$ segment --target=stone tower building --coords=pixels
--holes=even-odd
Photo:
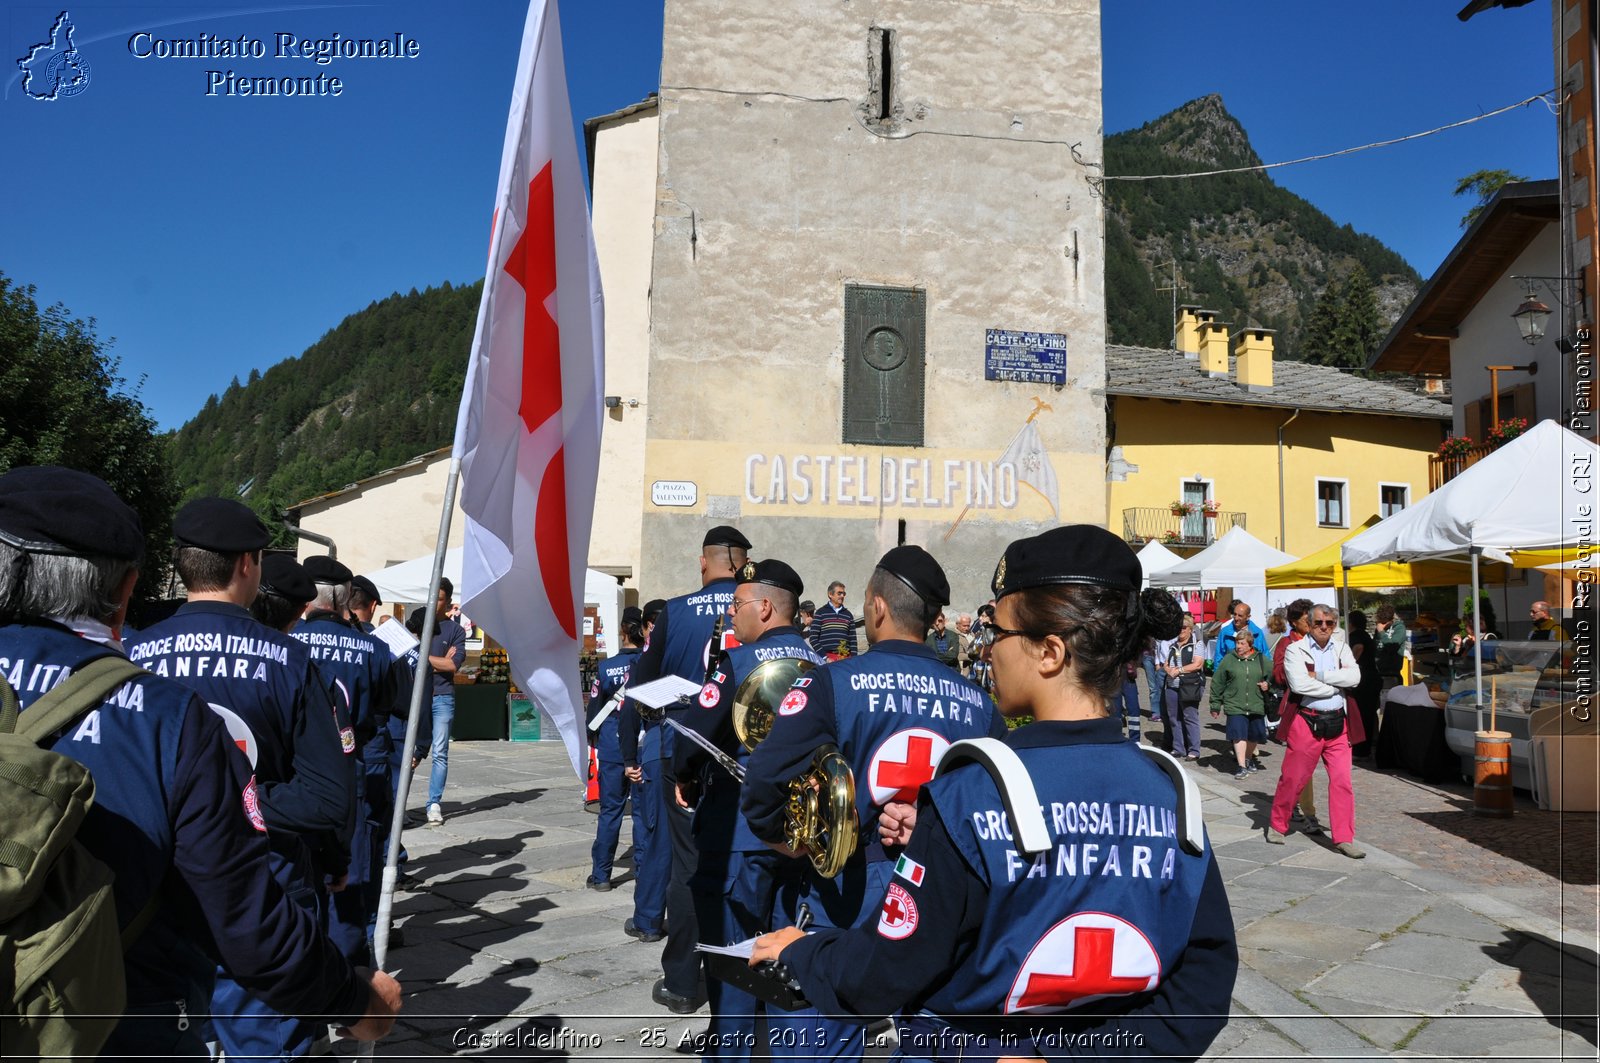
[[[1093,184],[1102,154],[1099,0],[801,0],[773,7],[721,0],[666,0],[648,312],[648,370],[638,585],[646,597],[686,590],[703,531],[717,523],[737,523],[756,544],[755,554],[789,560],[819,600],[828,579],[845,580],[853,607],[877,556],[901,541],[927,546],[949,571],[958,610],[986,599],[989,575],[1006,542],[1059,522],[1105,522],[1104,208]]]

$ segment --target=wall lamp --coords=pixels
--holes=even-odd
[[[1512,275],[1511,279],[1526,282],[1527,292],[1525,299],[1511,315],[1516,322],[1523,339],[1530,345],[1536,345],[1545,337],[1547,324],[1552,312],[1549,306],[1538,297],[1535,286],[1544,288],[1547,293],[1564,307],[1570,305],[1562,294],[1562,285],[1582,281],[1581,273],[1578,277],[1522,275]]]

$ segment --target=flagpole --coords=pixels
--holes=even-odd
[[[401,773],[395,799],[373,937],[374,964],[378,970],[386,970],[388,943],[393,917],[393,898],[398,878],[398,866],[415,754],[422,699],[432,671],[427,659],[437,615],[438,592],[442,579],[463,459],[463,439],[468,421],[470,399],[475,389],[480,359],[476,355],[481,348],[493,286],[486,275],[454,433],[432,570],[429,582],[401,761]],[[487,269],[492,270],[497,261],[507,219],[508,186],[503,172],[497,190]],[[522,64],[528,61],[527,48],[529,26],[525,23],[523,52],[513,93],[513,103],[527,76]],[[528,98],[524,93],[516,120],[519,127],[526,122]],[[359,1058],[372,1059],[374,1042],[361,1043]]]
[[[398,878],[398,865],[406,813],[424,691],[432,675],[427,653],[437,617],[438,591],[442,580],[462,463],[462,439],[466,425],[469,399],[476,380],[478,359],[470,356],[453,441],[435,551],[421,630],[418,661],[413,680],[397,789],[373,935],[374,964],[378,970],[385,970],[393,912],[393,897]],[[505,221],[505,212],[499,209],[491,241],[490,264],[494,263]],[[486,280],[473,347],[476,352],[481,338],[490,287]],[[363,1059],[372,1059],[374,1042],[362,1042],[358,1055]]]

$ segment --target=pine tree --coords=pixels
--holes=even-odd
[[[1306,324],[1305,339],[1302,345],[1302,360],[1310,364],[1321,365],[1334,364],[1335,352],[1335,337],[1340,318],[1343,296],[1341,287],[1336,279],[1331,278],[1323,292],[1318,298]]]
[[[1364,370],[1382,337],[1382,329],[1375,295],[1367,271],[1358,262],[1344,282],[1333,338],[1332,360],[1325,363],[1346,369]]]
[[[1479,217],[1488,204],[1506,185],[1529,180],[1525,177],[1504,169],[1477,171],[1460,179],[1453,193],[1458,197],[1470,195],[1477,197],[1477,202],[1462,218],[1460,224],[1462,228],[1467,228]]]

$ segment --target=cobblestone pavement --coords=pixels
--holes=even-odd
[[[1600,994],[1593,918],[1593,857],[1563,896],[1548,849],[1559,844],[1576,879],[1574,834],[1593,833],[1593,816],[1580,831],[1555,816],[1519,807],[1516,819],[1488,827],[1471,816],[1464,788],[1426,787],[1397,776],[1357,769],[1358,838],[1369,858],[1349,861],[1322,840],[1292,832],[1287,846],[1267,846],[1261,833],[1278,757],[1268,757],[1268,771],[1242,784],[1222,772],[1222,735],[1207,723],[1206,757],[1195,766],[1214,852],[1226,881],[1242,953],[1230,1021],[1207,1058],[1594,1059]],[[681,1018],[650,1003],[661,946],[640,944],[621,932],[632,905],[631,877],[620,861],[617,889],[601,894],[584,888],[594,827],[559,743],[456,743],[441,826],[409,829],[406,836],[416,888],[397,894],[394,912],[406,939],[388,964],[405,987],[406,1012],[378,1055],[397,1058],[454,1054],[526,1059],[679,1059],[706,1020],[705,1012]],[[1580,927],[1570,911],[1583,890],[1591,919]],[[893,1037],[870,1055],[888,1055]]]
[[[1373,768],[1370,761],[1357,761],[1353,772],[1357,839],[1429,869],[1451,875],[1579,933],[1592,936],[1600,924],[1600,862],[1596,845],[1600,819],[1594,813],[1564,813],[1539,809],[1525,792],[1517,791],[1515,814],[1508,819],[1475,815],[1470,784],[1429,785],[1401,772]],[[1206,755],[1197,765],[1269,804],[1277,781],[1283,746],[1269,745],[1263,762],[1269,769],[1237,783],[1231,778],[1234,762],[1220,722],[1211,722],[1208,715],[1203,725]],[[1326,824],[1327,774],[1320,767],[1314,777],[1317,806]]]

